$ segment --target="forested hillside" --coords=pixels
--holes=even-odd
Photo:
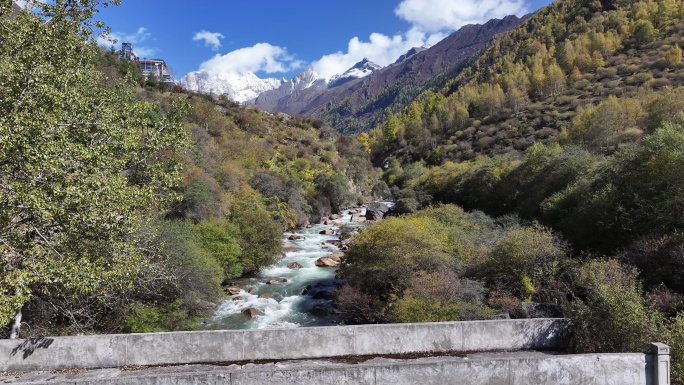
[[[354,241],[344,273],[349,283],[338,294],[338,306],[359,322],[473,319],[504,313],[517,318],[527,313],[522,304],[527,301],[557,304],[573,320],[572,347],[575,351],[639,351],[652,339],[662,340],[673,346],[674,378],[684,380],[684,312],[682,213],[684,209],[684,103],[684,66],[682,59],[684,2],[677,0],[651,1],[559,1],[534,14],[518,28],[501,38],[439,92],[425,92],[405,109],[358,139],[370,149],[374,163],[384,168],[384,178],[396,198],[395,214],[405,214],[372,226]]]
[[[612,152],[619,144],[636,140],[659,125],[660,114],[671,109],[655,102],[671,88],[678,88],[684,81],[684,66],[681,59],[681,46],[684,27],[680,2],[672,0],[657,1],[558,1],[532,15],[524,24],[491,45],[478,60],[449,82],[449,86],[438,93],[425,92],[403,112],[392,117],[372,132],[374,157],[378,164],[396,151],[395,157],[407,156],[414,160],[424,159],[432,164],[472,159],[478,155],[521,154],[536,141],[553,142],[561,135],[565,143],[576,143],[602,153]],[[673,98],[664,98],[671,104]]]
[[[221,99],[168,90],[153,78],[144,78],[135,64],[120,61],[116,52],[99,50],[92,39],[100,32],[100,25],[91,19],[99,6],[114,5],[115,1],[32,3],[34,11],[11,16],[11,1],[0,2],[0,315],[1,335],[33,336],[99,332],[189,330],[197,328],[202,317],[215,308],[223,283],[271,264],[280,250],[283,230],[308,224],[374,193],[383,194],[388,190],[370,164],[365,148],[356,141],[336,136],[331,129],[316,121],[284,115],[274,116]]]
[[[357,134],[371,129],[390,115],[403,109],[423,91],[442,88],[446,82],[468,64],[472,56],[482,50],[487,43],[519,25],[522,20],[515,16],[508,16],[502,19],[493,19],[483,24],[471,24],[464,26],[438,43],[411,56],[381,69],[368,77],[351,82],[342,86],[319,91],[315,97],[305,92],[300,95],[292,95],[285,102],[280,102],[288,107],[283,111],[319,117],[330,123],[337,132]]]

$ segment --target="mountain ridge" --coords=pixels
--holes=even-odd
[[[326,120],[338,131],[347,133],[367,131],[385,119],[389,112],[395,112],[407,105],[412,96],[416,96],[423,91],[422,85],[440,75],[453,70],[482,48],[496,36],[517,27],[527,16],[520,18],[512,15],[499,19],[493,19],[483,24],[471,24],[463,27],[431,47],[404,58],[401,62],[393,64],[378,70],[366,77],[352,80],[334,88],[322,89],[309,89],[289,95],[270,106],[258,106],[270,112],[281,112],[294,115],[308,115]],[[411,91],[405,96],[406,90]]]

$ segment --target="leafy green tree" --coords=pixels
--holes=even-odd
[[[565,91],[566,85],[566,78],[564,73],[560,67],[557,64],[553,63],[546,68],[545,73],[547,93],[551,96],[559,96]]]
[[[203,221],[193,227],[193,240],[199,247],[203,253],[217,261],[219,265],[223,270],[225,279],[229,279],[238,277],[244,272],[244,267],[241,259],[240,234],[239,228],[226,220],[216,219]]]
[[[241,260],[243,271],[239,272],[236,276],[246,272],[256,271],[275,262],[274,258],[280,250],[281,245],[280,238],[285,227],[276,218],[277,214],[267,209],[261,199],[261,195],[250,189],[245,189],[235,194],[229,219],[239,228],[239,243],[242,251]]]
[[[349,187],[349,182],[342,174],[334,173],[330,175],[322,174],[315,178],[316,189],[319,194],[328,198],[330,202],[333,212],[338,213],[346,206],[352,203],[352,199],[353,197]]]
[[[381,127],[382,132],[384,140],[388,142],[396,140],[400,133],[401,129],[401,123],[399,119],[396,115],[391,115],[385,123]]]
[[[644,45],[654,41],[658,33],[658,30],[654,28],[653,24],[648,20],[643,19],[638,21],[634,24],[633,31],[633,36],[637,45]]]
[[[144,259],[141,252],[133,246],[141,210],[155,206],[169,187],[177,183],[179,167],[167,157],[186,142],[186,135],[178,121],[183,108],[178,104],[167,114],[154,105],[138,100],[127,83],[112,88],[103,86],[101,73],[96,70],[93,60],[98,50],[93,40],[101,25],[91,19],[99,7],[118,4],[119,0],[59,0],[48,2],[28,0],[28,8],[15,17],[7,17],[11,1],[3,0],[0,6],[0,325],[7,324],[15,315],[15,326],[21,321],[21,309],[36,291],[74,297],[84,295],[105,298],[129,289]]]

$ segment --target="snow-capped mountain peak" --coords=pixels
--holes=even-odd
[[[316,83],[320,83],[324,78],[316,72],[310,66],[303,71],[294,77],[292,81],[294,90],[301,90],[306,89],[312,87]]]
[[[332,77],[329,82],[329,87],[335,87],[343,84],[355,79],[363,78],[382,68],[382,67],[374,63],[366,58],[363,59],[363,60],[357,63],[352,67],[343,73]]]
[[[180,80],[180,84],[184,89],[200,93],[215,94],[219,95],[224,94],[234,101],[242,103],[252,101],[260,94],[267,91],[279,88],[279,87],[288,80],[271,78],[261,79],[252,72],[238,73],[226,73],[220,74],[201,70],[188,73]]]

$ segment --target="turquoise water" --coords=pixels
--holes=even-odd
[[[323,291],[333,291],[334,285],[342,283],[335,278],[336,268],[315,266],[315,260],[340,250],[326,241],[339,240],[339,235],[320,235],[320,231],[328,229],[338,230],[340,225],[357,227],[363,224],[350,222],[352,213],[346,210],[340,218],[334,221],[334,225],[317,224],[307,229],[299,229],[292,232],[286,232],[283,236],[283,242],[293,245],[292,251],[284,251],[285,256],[275,264],[262,270],[257,276],[235,280],[234,284],[242,289],[239,294],[228,296],[217,308],[211,320],[209,328],[216,329],[250,329],[273,328],[291,328],[303,326],[317,326],[335,324],[342,318],[336,314],[316,315],[309,313],[314,307],[332,309],[332,304],[329,298],[314,299],[311,295],[301,294],[307,286],[324,285]],[[258,316],[253,319],[241,313],[246,309],[256,309]],[[286,283],[274,285],[265,284],[269,279],[286,278]],[[288,268],[287,264],[298,262],[303,268],[296,270]],[[304,239],[291,241],[286,239],[293,234],[302,235]]]

